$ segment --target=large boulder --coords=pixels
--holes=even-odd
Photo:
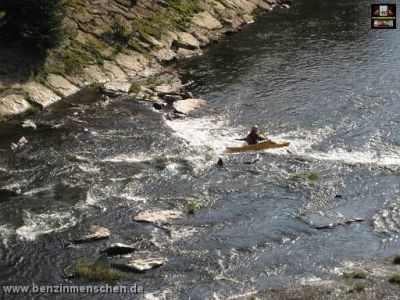
[[[201,99],[186,99],[184,100],[180,100],[173,103],[173,107],[175,110],[176,111],[180,113],[187,114],[199,107],[205,104],[205,100]]]

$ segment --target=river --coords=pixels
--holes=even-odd
[[[65,280],[62,272],[81,258],[96,259],[99,250],[114,242],[130,243],[139,240],[149,242],[146,250],[157,256],[166,256],[169,261],[165,266],[144,274],[127,273],[121,284],[141,284],[149,297],[170,293],[174,299],[220,299],[288,284],[327,278],[347,265],[366,260],[382,260],[399,251],[400,209],[400,30],[370,30],[370,1],[340,0],[297,0],[289,10],[278,10],[263,15],[237,33],[228,35],[205,51],[205,55],[181,63],[179,67],[185,75],[194,81],[193,94],[207,100],[207,104],[186,119],[166,120],[162,112],[153,110],[150,103],[109,99],[97,94],[83,93],[61,102],[32,118],[40,125],[36,131],[23,130],[13,125],[0,131],[0,186],[21,191],[18,195],[0,195],[0,284],[87,284],[79,279]],[[271,139],[291,141],[290,147],[257,153],[226,154],[224,149],[246,134],[253,122],[264,128]],[[202,208],[194,214],[172,222],[167,231],[153,225],[133,222],[132,215],[144,209],[178,209],[185,211],[189,202],[199,203]],[[87,244],[69,245],[70,238],[94,224],[110,228],[111,239]],[[10,143],[18,141],[24,135],[29,143],[17,150],[9,150]],[[98,295],[97,299],[126,299],[123,295]],[[216,161],[221,157],[226,168],[216,168]],[[319,223],[328,224],[328,228],[317,228]],[[359,222],[343,223],[358,217]]]

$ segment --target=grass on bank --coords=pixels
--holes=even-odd
[[[75,269],[76,275],[81,278],[85,279],[89,281],[95,281],[111,283],[119,281],[124,277],[123,273],[113,268],[106,266],[102,265],[98,265],[92,264],[86,261],[80,261],[76,264]]]

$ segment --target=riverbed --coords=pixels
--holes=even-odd
[[[121,284],[143,286],[147,297],[171,294],[174,299],[222,299],[284,285],[327,278],[346,266],[359,261],[384,259],[399,251],[400,211],[400,60],[400,35],[398,30],[370,30],[370,1],[339,1],[297,0],[289,10],[277,10],[263,15],[237,33],[229,35],[210,47],[203,56],[180,63],[178,67],[184,75],[194,81],[191,90],[195,95],[205,99],[208,103],[184,119],[167,120],[164,112],[154,110],[151,103],[109,98],[102,94],[83,92],[31,117],[38,125],[38,130],[22,130],[18,124],[2,129],[0,144],[0,187],[15,190],[15,195],[0,195],[0,284],[87,284],[81,279],[64,279],[64,270],[69,269],[80,259],[96,260],[99,250],[114,242],[132,243],[141,239],[148,244],[143,250],[169,259],[167,265],[144,274],[127,273]],[[229,154],[224,152],[225,146],[240,143],[234,139],[243,137],[254,122],[263,128],[270,139],[290,141],[290,147],[270,151]],[[169,224],[166,231],[158,226],[134,222],[132,216],[145,209],[176,209],[184,212],[184,217]],[[111,239],[87,244],[71,245],[69,240],[92,225],[101,225],[111,230]],[[9,148],[23,136],[28,140],[27,144],[15,150]],[[200,208],[194,215],[186,213],[189,203],[197,203]],[[99,299],[125,299],[123,295],[98,295]],[[220,157],[224,162],[224,169],[215,166]]]

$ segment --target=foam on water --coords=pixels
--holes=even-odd
[[[184,140],[189,147],[197,149],[202,148],[207,148],[216,154],[220,154],[225,150],[226,146],[232,144],[234,141],[235,136],[240,136],[240,131],[230,128],[222,118],[210,117],[204,117],[206,118],[190,119],[192,118],[172,120],[167,120],[166,124],[174,131],[174,135]]]
[[[287,148],[269,150],[269,152],[276,154],[286,154],[288,151],[281,151],[284,149],[290,150],[291,153],[312,159],[328,161],[338,161],[350,164],[372,164],[380,166],[396,166],[400,165],[400,148],[383,149],[379,152],[373,150],[369,147],[362,151],[350,151],[340,148],[332,149],[326,152],[316,151],[312,149],[312,146],[329,137],[329,136],[333,131],[331,128],[327,127],[316,131],[317,132],[290,132],[271,137],[272,140],[285,140],[290,141],[290,146]]]
[[[32,212],[25,210],[23,219],[25,225],[20,227],[16,229],[16,233],[24,240],[32,241],[36,239],[39,235],[47,234],[53,232],[58,232],[73,226],[77,223],[77,219],[68,212],[56,213],[55,212],[49,213],[36,214]]]
[[[6,225],[1,225],[0,228],[0,240],[6,248],[8,245],[8,243],[10,236],[14,234],[15,232],[14,230],[10,228]]]
[[[149,159],[149,155],[145,153],[134,153],[130,154],[122,154],[115,156],[110,157],[100,160],[103,162],[120,163],[118,162],[133,163],[148,161]]]

